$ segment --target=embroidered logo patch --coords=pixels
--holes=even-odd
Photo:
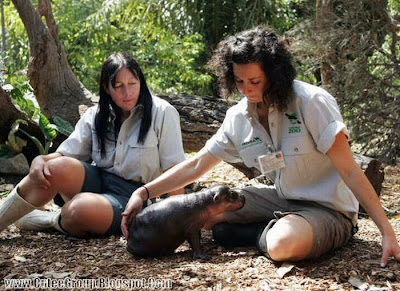
[[[290,113],[292,114],[285,113],[285,115],[288,119],[291,125],[293,125],[294,126],[290,126],[289,129],[288,133],[291,134],[296,133],[300,133],[301,131],[301,127],[298,125],[302,123],[298,120],[297,113]]]
[[[262,139],[259,137],[253,137],[250,141],[244,142],[241,144],[241,149],[246,148],[246,147],[258,144],[263,143]]]

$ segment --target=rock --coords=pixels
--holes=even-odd
[[[0,158],[0,173],[4,174],[13,175],[27,175],[29,172],[29,165],[27,160],[25,156],[21,153],[16,156],[11,158]]]

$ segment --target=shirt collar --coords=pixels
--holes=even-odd
[[[257,104],[249,102],[246,97],[246,103],[245,116],[249,119],[255,118],[258,120],[257,108]],[[274,111],[275,109],[275,107],[270,105],[269,110],[270,113]]]

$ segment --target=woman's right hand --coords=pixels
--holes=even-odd
[[[47,178],[47,177],[51,175],[47,162],[48,161],[55,158],[62,156],[60,153],[51,153],[53,154],[44,155],[40,155],[34,158],[31,164],[29,175],[30,179],[36,183],[38,184],[38,186],[44,189],[48,189],[51,185]]]
[[[122,211],[121,229],[123,234],[126,239],[128,239],[129,235],[129,227],[131,224],[136,215],[139,213],[143,206],[144,198],[141,197],[147,197],[147,193],[145,189],[142,187],[140,187],[134,191],[129,200],[124,211],[123,213]]]

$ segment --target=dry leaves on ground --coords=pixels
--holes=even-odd
[[[107,287],[115,290],[119,287],[140,289],[147,286],[164,289],[184,290],[197,288],[201,290],[376,290],[400,290],[400,264],[392,259],[386,268],[380,268],[379,261],[381,252],[379,232],[373,222],[367,217],[361,217],[359,224],[360,230],[348,245],[317,260],[292,263],[274,263],[259,255],[253,247],[225,249],[213,243],[211,231],[202,231],[203,250],[213,256],[210,261],[192,260],[187,242],[178,248],[175,255],[160,258],[142,259],[132,257],[126,250],[126,240],[121,237],[76,240],[57,233],[21,232],[12,225],[0,234],[0,289],[5,289],[5,279],[28,279],[39,278],[44,285],[50,279],[82,285],[77,289],[91,289],[86,284],[104,284],[90,286]],[[400,237],[399,213],[400,209],[400,168],[394,166],[385,168],[386,176],[381,200],[389,215],[398,237]],[[246,178],[239,172],[228,165],[223,164],[199,180],[201,184],[208,187],[218,184],[238,185],[246,182]]]

